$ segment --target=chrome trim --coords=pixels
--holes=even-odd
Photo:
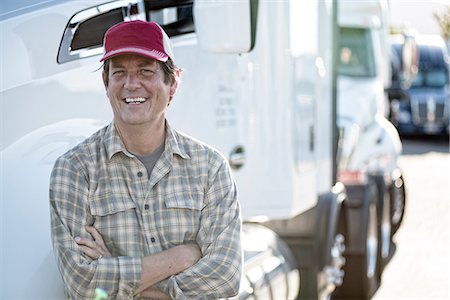
[[[343,268],[345,264],[346,260],[344,256],[345,248],[345,238],[342,234],[338,233],[335,237],[332,246],[330,250],[331,258],[330,264],[325,266],[326,282],[326,288],[319,295],[318,300],[327,300],[331,299],[331,295],[335,288],[342,285],[345,274]]]
[[[246,160],[245,150],[243,146],[236,146],[232,151],[229,156],[229,163],[232,169],[239,169],[245,164]]]
[[[367,275],[366,273],[367,278],[371,278],[375,275],[377,263],[378,249],[378,243],[377,216],[377,208],[375,203],[370,203],[369,209],[369,213],[368,228],[366,243],[367,255],[366,259],[367,261]]]
[[[391,239],[392,226],[391,219],[391,200],[390,195],[386,190],[386,192],[383,198],[383,207],[381,227],[381,254],[383,259],[389,258],[388,257],[390,253]]]
[[[420,126],[424,124],[435,124],[440,126],[446,123],[447,116],[448,114],[447,109],[448,104],[446,100],[439,97],[429,95],[423,96],[415,97],[411,99],[411,109],[413,124]]]
[[[244,252],[244,271],[239,293],[237,297],[232,299],[248,300],[259,299],[297,299],[300,288],[300,272],[297,268],[297,264],[291,250],[283,240],[273,231],[259,224],[244,222],[242,228],[242,244]]]
[[[76,50],[72,50],[70,46],[76,32],[79,28],[80,24],[94,17],[116,9],[122,9],[123,21],[127,21],[139,19],[146,20],[145,5],[143,0],[119,0],[95,6],[81,11],[75,14],[69,21],[65,29],[58,53],[57,61],[60,64],[79,59],[101,54],[103,51],[103,46],[90,47]],[[137,11],[133,12],[132,8],[135,4],[137,7]]]
[[[426,105],[427,111],[426,118],[428,122],[432,122],[434,123],[436,119],[436,105],[435,101],[432,96],[428,96],[426,101]]]

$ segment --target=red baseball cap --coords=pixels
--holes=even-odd
[[[104,37],[104,45],[105,53],[100,61],[103,61],[112,57],[125,54],[134,54],[154,59],[165,63],[169,57],[174,61],[173,52],[170,43],[170,39],[161,27],[157,23],[138,20],[134,20],[132,21],[126,21],[115,25],[108,29]]]

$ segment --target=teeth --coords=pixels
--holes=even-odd
[[[142,97],[138,97],[140,98],[127,98],[125,99],[126,103],[140,103],[145,102],[146,99]]]

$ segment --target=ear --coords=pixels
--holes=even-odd
[[[175,94],[177,90],[180,79],[180,71],[178,68],[174,73],[174,79],[170,87],[170,97],[172,98]]]
[[[108,87],[109,80],[107,72],[106,73],[103,69],[102,73],[102,77],[105,88],[107,89]]]

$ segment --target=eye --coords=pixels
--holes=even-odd
[[[150,69],[141,69],[141,74],[146,75],[144,76],[149,76],[154,74],[155,72],[154,70]]]
[[[124,71],[122,70],[113,70],[112,73],[113,76],[120,76],[124,74]]]

